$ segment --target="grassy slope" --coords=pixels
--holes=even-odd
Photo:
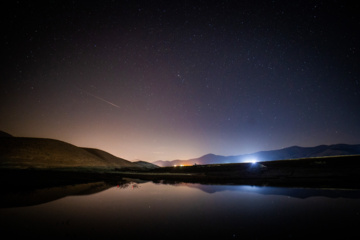
[[[106,167],[105,163],[101,162],[96,156],[82,149],[70,144],[60,141],[51,139],[31,138],[0,138],[1,167],[30,168],[47,168],[62,167],[97,166]]]
[[[116,168],[121,167],[133,168],[137,168],[138,166],[135,164],[127,160],[120,158],[117,157],[111,154],[104,151],[98,149],[86,148],[81,148],[92,154],[96,156],[109,166]]]
[[[92,168],[113,169],[115,168],[140,169],[144,168],[141,165],[116,157],[106,152],[97,149],[81,148],[75,146],[61,141],[51,139],[35,138],[2,137],[0,140],[0,168],[18,168],[22,169],[31,168],[38,168],[42,169],[51,168]]]

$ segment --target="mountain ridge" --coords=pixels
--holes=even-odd
[[[279,160],[292,159],[305,158],[316,157],[333,156],[352,155],[356,155],[360,154],[360,144],[352,144],[354,145],[339,143],[341,144],[324,145],[320,145],[313,147],[309,147],[291,146],[286,148],[274,150],[261,151],[253,153],[231,156],[224,156],[212,154],[212,153],[204,155],[200,157],[186,160],[179,160],[165,161],[161,160],[152,163],[161,167],[165,167],[177,165],[193,165],[198,164],[203,165],[210,164],[237,163],[253,161],[268,161]]]

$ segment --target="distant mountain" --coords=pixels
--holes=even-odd
[[[234,158],[235,161],[235,157],[228,157],[217,155],[212,154],[208,154],[198,158],[197,158],[186,160],[180,160],[166,161],[162,161],[162,160],[154,162],[154,164],[159,166],[162,167],[171,166],[178,165],[176,166],[185,165],[192,165],[197,164],[202,165],[206,164],[223,163],[230,162],[233,160],[230,158]]]
[[[258,161],[267,161],[278,160],[293,159],[315,157],[330,156],[351,155],[355,155],[360,154],[360,145],[337,144],[335,145],[322,145],[314,147],[303,147],[295,146],[282,149],[278,150],[264,151],[248,154],[233,156],[223,156],[211,154],[208,154],[201,157],[187,160],[159,161],[153,163],[161,167],[179,165],[192,165],[196,164],[200,165],[209,164],[234,163],[248,162],[253,160]]]
[[[6,137],[0,137],[0,168],[37,168],[41,169],[56,168],[72,168],[111,169],[149,169],[151,165],[155,168],[158,166],[149,163],[145,167],[145,164],[134,163],[127,160],[116,157],[102,150],[86,148],[81,148],[68,143],[52,139],[36,138]]]

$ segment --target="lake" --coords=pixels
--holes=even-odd
[[[2,235],[10,234],[9,240],[19,236],[32,237],[70,239],[185,239],[262,239],[274,238],[281,239],[320,238],[328,237],[335,238],[354,238],[360,235],[358,228],[360,220],[360,190],[264,187],[231,185],[208,185],[184,183],[170,184],[128,180],[119,184],[111,185],[100,182],[96,183],[73,185],[22,192],[18,191],[3,196],[2,206],[0,210],[0,223]]]

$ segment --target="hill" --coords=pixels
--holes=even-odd
[[[145,161],[135,161],[137,162],[132,162],[142,168],[148,169],[151,170],[149,169],[153,169],[160,168],[156,165],[151,163],[149,163]]]
[[[101,159],[107,166],[116,168],[121,167],[131,168],[136,167],[134,163],[124,159],[120,158],[117,157],[109,153],[102,150],[89,148],[81,148]]]
[[[106,165],[116,168],[122,167],[123,168],[134,169],[138,168],[145,169],[153,169],[158,168],[158,166],[144,161],[131,162],[127,160],[120,158],[117,157],[109,153],[102,150],[89,148],[82,148],[89,152],[95,155],[108,164]]]
[[[360,154],[360,145],[337,144],[333,145],[322,145],[314,147],[304,147],[294,146],[278,150],[264,151],[248,154],[233,156],[223,156],[211,154],[208,154],[201,157],[187,160],[159,161],[153,163],[159,166],[164,167],[178,165],[192,165],[196,164],[201,165],[210,164],[233,163],[239,163],[253,161],[265,161],[282,160],[289,159],[310,158],[314,157],[335,156],[352,155],[356,155]]]
[[[102,150],[86,148],[81,148],[68,143],[53,139],[35,138],[9,137],[0,137],[0,168],[13,169],[25,169],[29,168],[40,169],[69,168],[108,169],[119,169],[144,170],[149,168],[138,163],[134,163],[114,156]]]
[[[0,132],[0,137],[13,137],[13,136],[5,132],[1,131]]]

